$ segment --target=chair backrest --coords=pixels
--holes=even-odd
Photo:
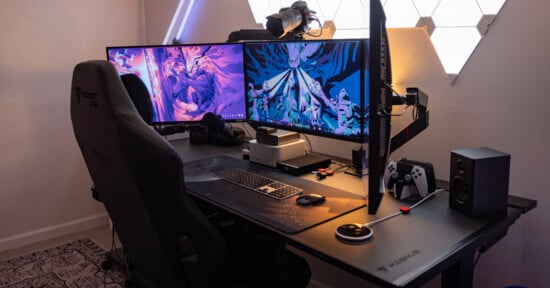
[[[172,146],[148,125],[140,117],[113,65],[107,61],[94,60],[76,64],[73,73],[71,92],[71,118],[75,136],[92,179],[99,193],[100,198],[113,222],[131,265],[132,273],[139,287],[186,287],[188,283],[179,263],[177,239],[185,235],[193,239],[193,246],[198,253],[199,271],[196,276],[208,281],[218,270],[223,260],[225,249],[222,237],[195,205],[186,192],[184,180],[182,161]]]

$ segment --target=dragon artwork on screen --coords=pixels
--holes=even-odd
[[[138,75],[148,87],[153,105],[153,123],[188,122],[199,121],[206,112],[212,112],[226,120],[243,120],[246,116],[243,56],[242,44],[206,44],[204,45],[194,45],[112,48],[108,48],[108,57],[120,74],[133,73]]]
[[[361,105],[361,64],[360,41],[285,41],[281,42],[259,42],[245,45],[245,79],[247,86],[247,107],[249,120],[310,132],[321,135],[333,135],[359,140],[365,130],[361,131]]]

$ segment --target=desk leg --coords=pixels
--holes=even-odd
[[[473,287],[474,256],[473,254],[465,256],[461,259],[447,270],[448,271],[443,272],[441,281],[442,287],[457,288],[462,288]]]

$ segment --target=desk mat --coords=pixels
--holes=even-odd
[[[184,168],[186,186],[190,193],[199,196],[241,216],[272,227],[282,232],[291,234],[299,232],[344,214],[365,206],[365,201],[363,197],[338,189],[291,175],[285,174],[276,169],[252,163],[248,161],[227,156],[218,156],[185,163]],[[219,178],[213,173],[229,168],[239,168],[254,172],[304,189],[304,193],[316,193],[326,196],[326,201],[320,205],[312,206],[300,206],[296,204],[296,196],[282,200],[277,200],[247,189]]]

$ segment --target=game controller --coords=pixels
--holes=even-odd
[[[397,162],[391,161],[387,166],[384,175],[384,183],[387,188],[393,191],[394,196],[398,199],[403,199],[416,194],[420,195],[422,198],[435,191],[435,177],[432,164],[428,163],[405,159],[402,159]]]

